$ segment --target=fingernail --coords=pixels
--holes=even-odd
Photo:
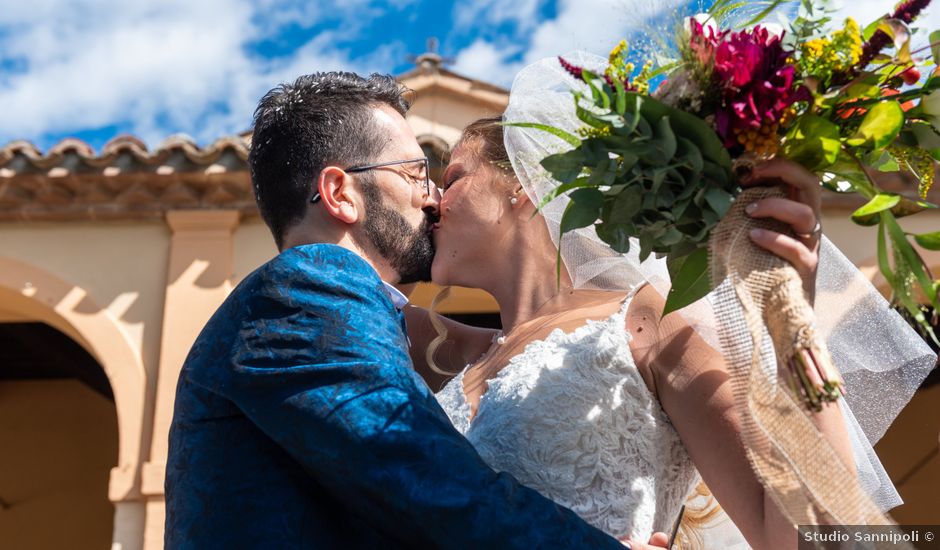
[[[749,214],[751,214],[757,210],[758,206],[756,203],[750,203],[745,207],[745,211]]]
[[[764,230],[759,228],[755,228],[750,231],[750,236],[753,238],[760,238],[764,236],[765,232]]]

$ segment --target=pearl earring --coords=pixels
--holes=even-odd
[[[514,205],[517,204],[518,200],[517,197],[511,197],[510,202],[510,203]]]

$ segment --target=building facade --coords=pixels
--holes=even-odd
[[[116,137],[98,153],[79,140],[64,140],[45,153],[22,141],[0,148],[0,449],[0,546],[15,548],[101,548],[109,544],[116,550],[161,549],[164,519],[163,481],[175,389],[180,366],[201,327],[238,281],[277,253],[273,241],[255,208],[246,164],[250,134],[225,137],[203,148],[184,137],[171,137],[152,152],[134,137]],[[442,160],[466,124],[478,118],[503,112],[509,96],[505,90],[446,71],[435,54],[424,54],[413,71],[399,77],[417,96],[407,119],[439,174]],[[937,441],[940,395],[936,386],[923,389],[877,448],[909,504],[895,512],[899,521],[939,524]],[[823,222],[827,235],[884,291],[874,254],[874,234],[863,238],[847,218],[849,204],[832,197],[827,204]],[[483,292],[459,288],[439,309],[451,313],[495,313],[495,301]],[[428,305],[438,289],[429,284],[418,286],[411,298],[420,305]],[[940,228],[940,215],[919,215],[912,232]],[[940,272],[940,254],[927,256],[934,273]]]

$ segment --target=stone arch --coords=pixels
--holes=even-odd
[[[445,157],[450,151],[450,145],[442,138],[433,134],[422,134],[416,138],[419,144],[422,148],[427,147],[442,157]]]
[[[424,134],[416,138],[422,149],[429,160],[430,175],[433,181],[439,185],[443,184],[442,180],[443,172],[449,159],[450,148],[447,142],[438,136],[431,134]]]
[[[0,256],[0,303],[13,312],[47,324],[68,335],[91,354],[102,367],[110,382],[113,392],[118,424],[118,465],[112,469],[109,484],[109,497],[112,502],[134,499],[139,494],[139,471],[146,392],[146,374],[141,356],[111,313],[94,302],[85,290],[47,271],[16,259]]]

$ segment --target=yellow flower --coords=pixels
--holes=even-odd
[[[843,29],[834,32],[828,37],[823,37],[808,41],[800,46],[801,55],[798,62],[802,74],[806,76],[814,76],[825,83],[834,72],[839,72],[857,64],[862,52],[863,39],[858,25],[853,18],[846,18]]]
[[[627,48],[626,40],[621,40],[611,51],[609,55],[609,64],[613,65],[617,63],[620,58]]]
[[[643,94],[647,94],[649,90],[649,81],[653,64],[652,60],[647,60],[644,64],[639,75],[636,76],[632,81],[632,83],[637,90],[638,93]]]

